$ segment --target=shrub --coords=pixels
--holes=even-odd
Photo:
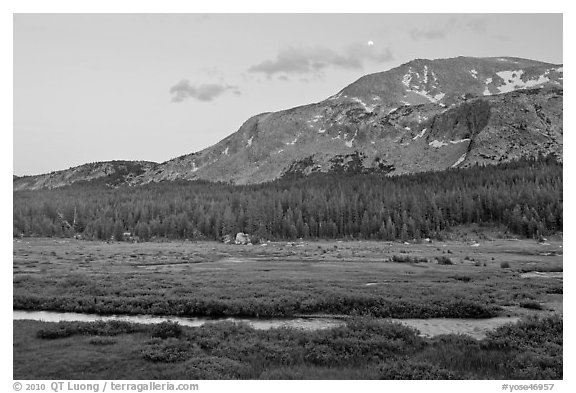
[[[378,371],[379,379],[386,380],[449,380],[458,379],[457,375],[452,371],[447,370],[430,363],[421,361],[417,361],[410,359],[402,359],[404,360],[387,363],[380,366]]]
[[[538,310],[542,310],[542,308],[541,304],[535,301],[525,301],[520,303],[520,307],[528,309]]]
[[[491,306],[475,302],[459,300],[450,302],[446,305],[446,309],[444,317],[451,318],[488,318],[497,316],[499,311],[502,310],[497,306]]]
[[[144,359],[154,362],[172,363],[175,362],[183,361],[193,356],[196,356],[201,351],[192,346],[191,344],[185,341],[174,338],[168,338],[162,339],[156,338],[147,342],[146,346],[141,350],[141,354]]]
[[[488,347],[466,335],[460,335],[451,334],[447,335],[443,335],[433,338],[430,346],[422,353],[418,357],[428,363],[432,364],[441,369],[446,369],[461,374],[463,378],[470,379],[474,379],[499,376],[501,377],[505,368],[512,356],[507,351]]]
[[[437,260],[438,264],[443,265],[453,265],[453,264],[452,260],[448,257],[444,256],[439,256],[435,258]]]
[[[563,266],[538,266],[536,267],[526,268],[522,268],[521,267],[520,272],[524,273],[535,272],[539,272],[543,273],[550,272],[563,272]]]
[[[227,358],[209,356],[211,357],[196,357],[188,359],[183,365],[184,369],[183,374],[187,379],[195,380],[200,379],[204,380],[219,379],[238,379],[244,377],[246,377],[249,372],[248,367],[237,361]]]
[[[555,314],[544,318],[533,317],[524,319],[517,323],[504,325],[491,332],[488,333],[486,341],[490,343],[495,344],[499,347],[518,348],[526,349],[527,348],[546,349],[547,344],[554,344],[561,347],[563,343],[563,320],[561,316]]]
[[[112,336],[143,331],[148,328],[144,325],[140,325],[127,322],[113,320],[106,322],[102,321],[92,322],[71,322],[63,321],[52,324],[46,328],[40,329],[37,333],[37,337],[43,339],[55,339],[69,337],[75,335],[87,335]]]
[[[563,287],[559,286],[561,287],[551,287],[546,289],[546,293],[549,294],[563,294]]]
[[[500,265],[501,268],[510,268],[510,266],[509,262],[503,261],[505,262],[501,262]]]
[[[152,337],[165,338],[176,338],[182,336],[182,328],[178,322],[164,321],[164,322],[154,325],[151,332]]]
[[[423,257],[411,257],[407,255],[405,256],[392,255],[392,260],[393,262],[404,263],[421,263],[419,262],[426,263],[427,259]]]

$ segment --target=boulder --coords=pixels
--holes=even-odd
[[[249,235],[242,232],[238,232],[235,239],[235,244],[240,245],[245,245],[251,242],[250,237]]]

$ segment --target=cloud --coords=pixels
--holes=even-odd
[[[190,98],[202,101],[211,101],[222,94],[231,89],[236,94],[240,94],[240,92],[236,86],[234,86],[223,84],[209,84],[191,85],[188,80],[182,80],[170,88],[170,94],[172,94],[172,102],[182,102]]]
[[[413,40],[427,39],[441,39],[445,37],[449,31],[449,28],[442,26],[444,27],[434,27],[425,29],[421,28],[413,29],[409,32]]]
[[[510,36],[502,34],[496,34],[492,36],[499,41],[508,41],[510,40]]]
[[[331,49],[322,47],[285,47],[280,50],[276,58],[272,60],[267,60],[249,67],[248,72],[254,73],[261,73],[271,77],[278,74],[284,78],[288,75],[305,75],[310,74],[319,76],[325,68],[356,69],[362,69],[366,61],[379,62],[385,62],[393,59],[393,55],[387,47],[383,50],[378,50],[375,45],[361,44],[357,43],[349,46],[342,52],[337,52]]]
[[[426,39],[434,40],[435,39],[442,39],[452,33],[468,30],[478,34],[486,33],[487,29],[487,22],[485,18],[481,17],[451,17],[442,25],[427,27],[420,27],[411,29],[410,32],[411,37],[415,40]]]
[[[476,18],[472,18],[467,21],[463,23],[463,27],[467,28],[476,33],[484,33],[486,32],[488,28],[487,26],[487,22],[486,18],[478,17],[474,17]]]

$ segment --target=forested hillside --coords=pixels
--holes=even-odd
[[[321,238],[404,239],[434,237],[453,226],[472,223],[502,225],[520,236],[534,237],[562,230],[562,164],[551,158],[538,160],[523,160],[496,166],[478,167],[392,177],[353,174],[343,175],[316,174],[307,177],[293,176],[264,184],[244,186],[204,182],[166,182],[144,186],[115,188],[92,185],[75,185],[58,189],[14,192],[13,227],[14,236],[81,236],[86,239],[122,239],[125,231],[142,240],[161,238],[184,239],[219,239],[224,235],[242,231],[267,239]]]

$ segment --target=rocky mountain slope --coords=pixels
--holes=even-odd
[[[265,113],[250,118],[233,134],[209,148],[156,165],[126,180],[131,185],[177,179],[222,181],[240,184],[266,182],[286,175],[333,171],[378,172],[392,174],[437,170],[480,164],[491,164],[539,154],[554,154],[562,160],[563,66],[510,57],[490,58],[457,57],[452,59],[430,60],[417,59],[388,71],[364,76],[325,101],[273,113]]]
[[[153,169],[159,164],[145,161],[111,161],[86,164],[66,170],[52,172],[48,174],[33,176],[14,177],[13,182],[13,191],[26,190],[35,190],[45,188],[56,188],[73,184],[79,182],[88,182],[101,184],[112,187],[128,183],[136,177]]]

